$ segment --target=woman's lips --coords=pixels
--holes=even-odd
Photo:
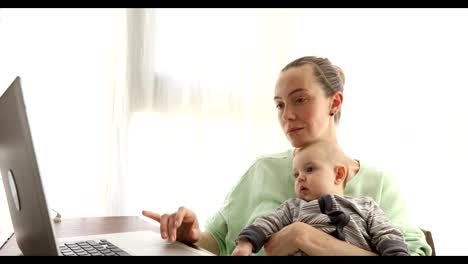
[[[287,133],[289,134],[297,132],[303,129],[304,128],[290,128],[292,129],[288,129]]]

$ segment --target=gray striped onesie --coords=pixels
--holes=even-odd
[[[366,250],[375,252],[381,255],[409,255],[408,249],[404,241],[403,235],[397,227],[393,225],[374,201],[370,198],[364,197],[356,198],[356,197],[333,195],[324,195],[320,199],[307,202],[299,198],[291,198],[287,200],[271,213],[257,218],[254,223],[242,230],[236,242],[241,239],[246,240],[251,242],[253,246],[253,252],[258,252],[266,241],[270,236],[289,224],[296,222],[304,222],[337,238],[352,244]],[[303,252],[298,252],[299,255],[303,255]]]

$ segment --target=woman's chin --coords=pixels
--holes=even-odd
[[[289,140],[291,144],[294,148],[298,148],[304,146],[306,142],[302,140],[291,138],[289,139],[291,140]]]
[[[300,138],[302,139],[296,138],[289,138],[289,141],[291,145],[295,148],[299,148],[304,146],[308,144],[317,140],[317,138],[313,139],[314,138],[310,139],[311,138],[306,139]]]

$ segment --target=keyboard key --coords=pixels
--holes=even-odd
[[[94,245],[98,245],[99,243],[93,240],[90,240],[86,241],[89,245],[94,246]]]
[[[131,256],[129,254],[105,239],[101,239],[96,241],[97,240],[78,241],[66,243],[59,246],[61,254],[65,256],[126,256]]]

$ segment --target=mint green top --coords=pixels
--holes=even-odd
[[[235,247],[235,240],[242,229],[253,222],[257,217],[271,211],[287,199],[295,196],[294,189],[294,179],[292,175],[292,150],[277,154],[264,156],[258,158],[228,194],[221,209],[206,222],[205,232],[210,233],[217,242],[221,255],[230,255]],[[405,240],[412,255],[431,255],[431,248],[426,242],[424,234],[417,226],[410,223],[407,208],[400,194],[399,182],[388,173],[378,168],[372,167],[360,160],[360,171],[346,184],[345,195],[358,197],[365,196],[373,198],[395,225],[397,225],[405,236]],[[264,255],[263,249],[256,255]]]

